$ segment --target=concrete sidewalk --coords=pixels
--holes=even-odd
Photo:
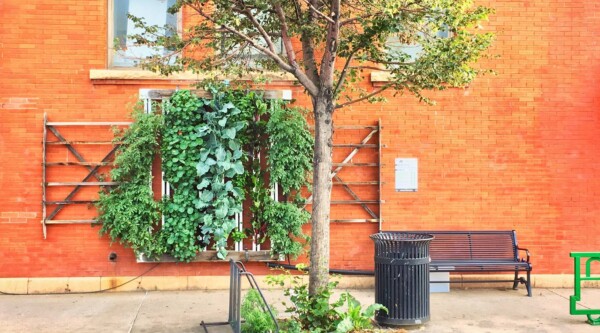
[[[118,292],[91,294],[38,295],[18,296],[0,295],[0,332],[79,332],[204,332],[199,325],[201,321],[210,322],[227,321],[228,291],[186,291]],[[569,289],[534,289],[534,297],[525,297],[525,290],[521,290],[485,289],[459,290],[431,295],[431,320],[423,326],[409,328],[415,332],[580,332],[600,333],[600,327],[585,324],[585,316],[569,316],[569,296],[573,291]],[[581,307],[600,308],[600,289],[584,289]],[[374,299],[374,290],[350,290],[364,304],[371,304]],[[269,302],[278,306],[283,299],[282,290],[265,291]],[[211,328],[209,332],[228,332],[227,327]]]

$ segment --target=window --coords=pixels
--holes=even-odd
[[[265,67],[266,62],[270,62],[271,58],[262,52],[249,45],[243,45],[236,50],[230,53],[235,55],[232,57],[236,60],[236,64],[248,67],[254,69],[270,69]],[[283,45],[281,37],[272,37],[272,40],[275,47],[275,53],[281,55],[283,52]],[[261,39],[257,39],[258,45],[263,47],[268,48],[267,43]]]
[[[423,48],[421,44],[417,42],[409,43],[404,42],[396,35],[391,35],[387,40],[385,45],[390,55],[397,59],[402,59],[408,63],[416,61],[420,57],[423,52]],[[447,26],[445,29],[437,31],[435,34],[435,38],[440,39],[450,38],[451,34]],[[424,38],[423,33],[418,33],[419,38]]]
[[[231,59],[233,65],[247,67],[253,69],[266,69],[271,58],[245,41],[228,33],[224,33],[221,37],[220,53],[225,58]],[[252,12],[253,16],[268,33],[273,44],[276,54],[282,55],[284,50],[283,43],[280,32],[273,29],[273,23],[268,20],[273,18],[263,12]],[[260,34],[256,30],[253,26],[241,28],[241,32],[249,36],[252,36],[257,45],[268,49],[268,44]],[[247,23],[250,21],[245,14],[236,14],[240,21]]]
[[[109,62],[111,67],[135,67],[140,59],[153,55],[162,54],[166,54],[167,50],[161,47],[135,46],[133,42],[128,36],[142,32],[140,28],[135,28],[134,23],[127,18],[128,14],[138,17],[143,18],[148,25],[156,25],[160,27],[169,26],[173,31],[177,31],[178,21],[177,15],[167,14],[167,9],[175,4],[176,0],[109,0],[111,5],[109,9]]]

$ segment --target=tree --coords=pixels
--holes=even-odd
[[[421,91],[468,85],[482,70],[472,66],[485,52],[492,40],[492,35],[478,32],[479,22],[486,19],[491,12],[489,8],[474,5],[472,0],[179,0],[169,10],[172,14],[181,11],[192,21],[183,33],[176,34],[167,27],[147,26],[141,18],[129,17],[144,31],[132,37],[136,43],[172,51],[144,59],[141,66],[166,74],[184,70],[201,71],[217,70],[227,73],[238,74],[276,69],[292,74],[311,98],[315,125],[315,138],[313,184],[312,229],[309,290],[311,294],[327,284],[329,263],[329,229],[331,189],[333,115],[336,110],[358,102],[383,100],[379,95],[387,90],[408,91],[427,102]],[[389,73],[389,82],[368,92],[354,84],[360,81],[360,73],[371,70],[385,71]],[[407,45],[412,45],[416,53],[408,50]]]

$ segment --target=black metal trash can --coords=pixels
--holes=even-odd
[[[429,245],[433,239],[432,235],[425,234],[394,232],[383,232],[369,236],[375,243],[375,302],[383,305],[388,309],[388,313],[379,310],[375,318],[379,324],[392,326],[407,325],[417,325],[427,322],[430,317],[430,307],[429,266],[430,262]]]

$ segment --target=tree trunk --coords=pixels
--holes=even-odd
[[[331,179],[332,164],[333,126],[332,116],[334,111],[332,89],[322,89],[317,97],[313,99],[313,104],[315,120],[315,141],[314,158],[312,215],[311,219],[312,227],[310,260],[309,279],[309,294],[314,295],[329,282],[330,236],[330,209],[332,184]]]

